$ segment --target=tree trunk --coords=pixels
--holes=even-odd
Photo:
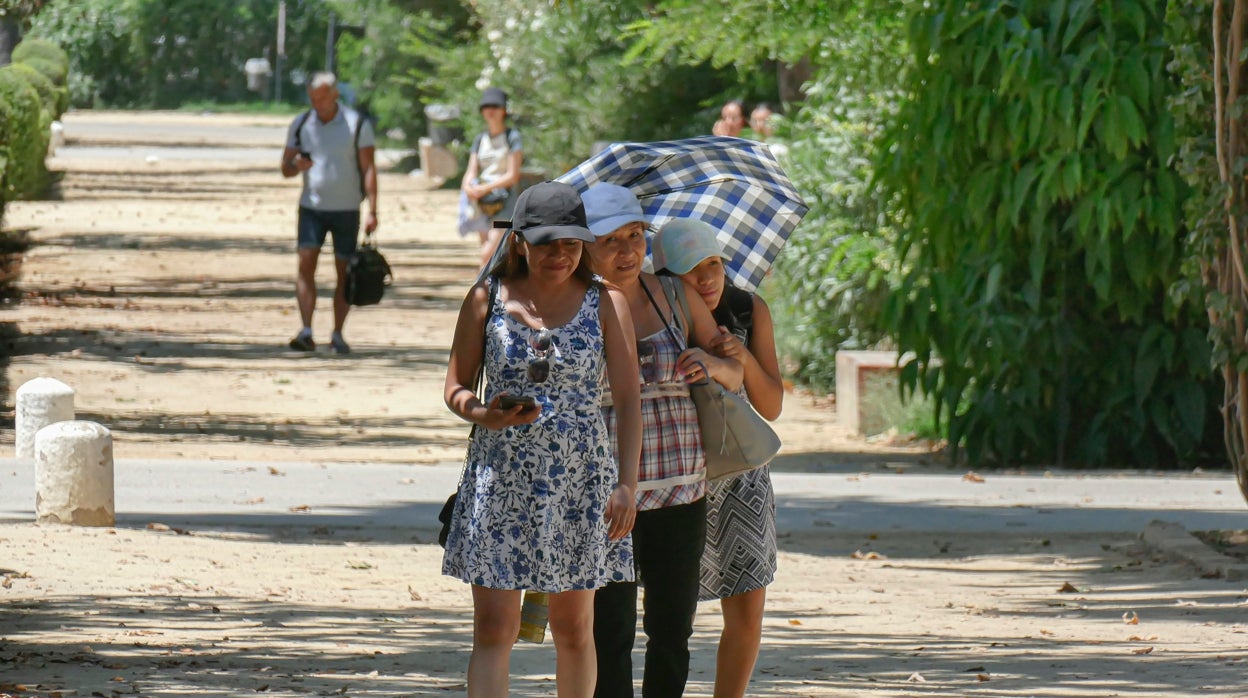
[[[21,30],[20,24],[13,17],[7,16],[0,16],[0,66],[4,66],[10,64],[13,50],[20,40]]]
[[[1248,255],[1248,195],[1242,175],[1236,166],[1248,153],[1248,129],[1236,110],[1248,82],[1242,58],[1245,44],[1245,28],[1248,23],[1248,0],[1215,0],[1212,25],[1214,41],[1213,73],[1215,104],[1215,139],[1220,179],[1226,189],[1225,206],[1227,237],[1218,249],[1216,258],[1202,260],[1202,275],[1207,286],[1217,294],[1210,294],[1210,301],[1220,298],[1227,306],[1212,303],[1207,307],[1211,324],[1230,340],[1229,357],[1222,368],[1225,390],[1222,412],[1227,453],[1243,496],[1248,500],[1248,372],[1243,370],[1240,358],[1248,355],[1248,269],[1244,266]]]

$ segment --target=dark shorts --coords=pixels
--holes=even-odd
[[[348,260],[356,250],[361,219],[359,211],[319,211],[300,206],[298,217],[298,237],[297,248],[302,249],[321,249],[328,233],[332,234],[335,257]]]

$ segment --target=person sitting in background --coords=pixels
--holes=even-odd
[[[772,134],[772,128],[770,122],[773,111],[767,103],[761,101],[751,112],[749,122],[749,126],[755,139],[761,141],[766,141]]]
[[[774,579],[777,565],[777,545],[775,497],[767,466],[710,483],[707,490],[707,534],[701,565],[700,600],[720,599],[723,625],[717,656],[714,698],[743,698],[759,654],[766,588]],[[701,220],[676,218],[664,226],[652,240],[656,270],[676,275],[695,288],[720,325],[720,335],[709,345],[713,354],[739,362],[744,370],[743,393],[761,416],[775,421],[781,413],[784,390],[776,353],[773,323],[769,308],[761,298],[727,283],[724,262],[714,227]]]
[[[713,135],[721,136],[740,137],[745,124],[745,104],[740,100],[733,99],[727,102],[721,107],[720,119],[715,122],[712,131]]]

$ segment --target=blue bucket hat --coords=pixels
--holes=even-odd
[[[584,202],[589,229],[597,237],[608,235],[626,224],[634,222],[647,223],[642,207],[634,194],[628,189],[619,185],[608,183],[599,183],[592,186],[580,196]]]

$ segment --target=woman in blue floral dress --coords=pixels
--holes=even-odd
[[[593,281],[583,243],[591,239],[580,198],[570,186],[549,182],[529,188],[517,198],[507,257],[501,269],[471,290],[461,309],[448,367],[444,398],[450,410],[475,425],[446,544],[443,572],[473,585],[474,641],[468,672],[468,696],[507,696],[510,655],[520,624],[521,590],[550,592],[549,620],[557,655],[556,685],[559,696],[592,696],[596,677],[593,626],[594,590],[610,582],[633,579],[631,554],[607,557],[608,543],[629,549],[625,538],[633,526],[641,434],[638,378],[633,327],[626,300]],[[604,371],[620,418],[617,465],[600,409]],[[475,395],[477,371],[484,367],[485,395]],[[516,398],[532,398],[532,403],[508,404]]]

